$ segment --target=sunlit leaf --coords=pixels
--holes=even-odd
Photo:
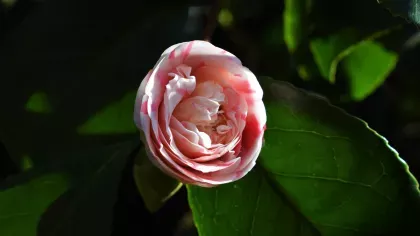
[[[395,52],[386,49],[383,45],[376,41],[381,38],[399,30],[402,26],[396,26],[385,30],[377,32],[361,39],[359,33],[353,29],[342,30],[337,33],[325,38],[316,38],[311,41],[310,47],[319,70],[322,76],[332,83],[335,83],[337,74],[342,71],[349,85],[349,93],[351,98],[356,101],[364,99],[377,89],[385,80],[389,74],[394,68],[397,62],[398,56]]]
[[[385,80],[389,74],[394,68],[398,60],[398,56],[395,52],[389,51],[379,44],[371,41],[367,41],[354,48],[347,56],[342,59],[340,67],[342,67],[348,78],[350,86],[350,96],[355,100],[362,100],[378,88]],[[337,56],[336,60],[340,60],[341,58]]]
[[[256,168],[242,179],[236,182],[209,189],[188,185],[189,200],[199,233],[204,236],[211,235],[297,235],[301,236],[316,235],[328,236],[409,235],[417,229],[420,212],[420,195],[417,182],[408,170],[407,166],[385,139],[368,127],[366,123],[331,105],[326,101],[294,87],[287,83],[275,82],[263,77],[264,97],[268,118],[264,145]]]
[[[357,36],[357,31],[351,28],[347,28],[342,30],[337,33],[332,35],[327,38],[316,38],[310,41],[310,48],[313,55],[315,61],[319,69],[322,76],[326,79],[333,83],[335,82],[335,76],[330,76],[330,72],[332,63],[338,54],[353,44],[357,42],[358,34]]]

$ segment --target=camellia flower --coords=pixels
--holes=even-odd
[[[206,187],[210,187],[238,180],[248,173],[254,166],[261,150],[266,121],[266,112],[262,100],[263,92],[254,74],[248,69],[242,66],[241,61],[232,54],[205,41],[192,41],[174,45],[165,50],[158,62],[142,81],[137,94],[134,113],[134,119],[137,126],[142,132],[142,138],[145,144],[150,160],[163,171],[184,183]]]

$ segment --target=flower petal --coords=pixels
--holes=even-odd
[[[141,127],[141,121],[140,116],[142,111],[145,112],[147,108],[144,105],[142,108],[143,102],[143,98],[145,94],[145,89],[146,85],[150,78],[151,72],[153,71],[149,71],[148,73],[142,81],[139,88],[137,92],[136,99],[135,98],[134,112],[133,117],[134,115],[134,121],[136,125],[139,129],[143,129]]]

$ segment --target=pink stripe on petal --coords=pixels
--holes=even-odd
[[[234,155],[237,156],[238,156],[241,151],[242,147],[242,145],[240,141],[235,147],[233,150],[234,151]]]
[[[260,126],[260,124],[259,124],[255,114],[251,114],[247,117],[247,121],[246,126],[243,132],[242,143],[243,148],[246,149],[251,147],[254,146],[258,137],[258,133],[259,134],[263,131],[259,128]]]
[[[183,59],[181,60],[185,61],[185,60],[189,55],[193,46],[194,41],[192,41],[188,43],[186,47],[186,48],[183,49],[182,53],[182,57]]]
[[[182,45],[186,43],[187,42],[182,42],[184,43],[179,43],[171,46],[164,51],[161,56],[162,57],[169,56],[167,55],[173,51],[173,50],[178,48],[182,46]]]
[[[157,112],[159,108],[160,104],[161,103],[156,102],[152,102],[151,107],[151,111],[153,112]]]
[[[142,102],[140,110],[142,113],[147,115],[148,111],[147,113],[147,101],[143,101],[145,102]]]
[[[168,83],[169,79],[168,73],[167,72],[162,70],[158,70],[156,73],[156,77],[160,85],[160,86],[164,86]]]
[[[242,150],[239,156],[243,157],[241,165],[241,169],[249,165],[249,163],[253,162],[257,159],[262,147],[262,141],[264,133],[262,129],[263,125],[259,123],[259,120],[254,113],[247,117],[247,123],[242,136]]]
[[[158,62],[143,81],[139,89],[135,103],[134,119],[139,128],[143,130],[146,137],[150,159],[165,172],[183,182],[205,187],[211,187],[234,181],[242,177],[252,169],[261,150],[266,123],[265,107],[262,101],[263,92],[254,74],[242,65],[239,59],[232,54],[205,41],[191,41],[174,45],[165,50]],[[193,123],[194,127],[188,127],[181,122],[194,118],[191,122],[200,121],[212,121],[220,113],[226,120],[225,127],[219,129],[225,128],[230,130],[222,130],[228,135],[222,139],[205,133]],[[190,113],[191,108],[198,102],[190,98],[202,95],[197,112]],[[219,112],[208,100],[223,104],[223,111]],[[172,117],[180,117],[177,123],[169,122]],[[191,79],[196,80],[198,87],[190,86]],[[231,89],[218,90],[213,88],[219,86]],[[206,81],[217,84],[210,88]],[[199,88],[198,83],[207,85]],[[185,103],[183,108],[180,103]]]
[[[173,58],[174,60],[175,56],[176,48],[172,50],[169,55],[168,58],[172,60]]]

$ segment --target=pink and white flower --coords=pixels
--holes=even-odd
[[[266,112],[262,100],[263,92],[254,74],[248,69],[242,66],[241,61],[232,54],[205,41],[192,41],[174,45],[166,49],[155,66],[146,76],[139,87],[135,103],[134,116],[135,123],[141,131],[150,160],[163,171],[184,183],[210,187],[234,181],[241,178],[253,168],[261,150],[266,121]]]

